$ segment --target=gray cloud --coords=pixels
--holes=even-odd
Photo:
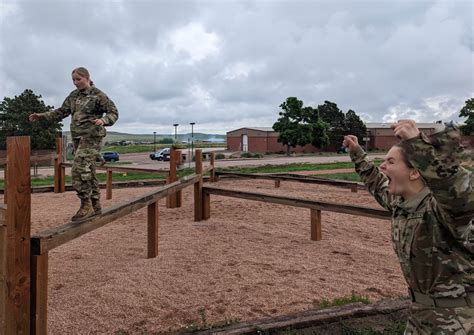
[[[119,108],[121,116],[114,130],[137,132],[172,132],[172,123],[181,123],[184,131],[190,121],[197,122],[196,131],[223,132],[242,126],[271,126],[278,116],[279,106],[288,96],[297,96],[308,105],[316,106],[326,100],[335,101],[342,110],[353,109],[367,121],[378,122],[401,118],[413,118],[425,122],[455,119],[464,102],[474,94],[473,65],[473,4],[469,1],[262,1],[102,1],[6,1],[0,5],[0,94],[13,97],[29,87],[42,96],[48,105],[59,106],[73,87],[70,80],[70,71],[79,65],[88,67],[96,84],[114,100]]]

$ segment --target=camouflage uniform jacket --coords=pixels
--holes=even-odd
[[[102,91],[92,86],[82,91],[77,89],[70,93],[63,103],[61,107],[52,111],[45,113],[45,118],[49,120],[61,120],[70,115],[72,116],[70,127],[72,138],[89,137],[105,137],[106,131],[104,127],[113,125],[118,120],[118,112],[114,103]],[[93,121],[100,118],[104,121],[104,126],[96,126]]]
[[[417,138],[403,141],[401,145],[410,163],[420,171],[427,186],[412,199],[406,200],[400,197],[391,198],[388,192],[388,179],[367,157],[366,153],[360,148],[350,154],[358,173],[380,205],[392,212],[392,242],[399,259],[404,276],[410,288],[434,298],[452,298],[465,297],[467,292],[474,292],[474,235],[473,218],[474,202],[472,173],[460,166],[462,150],[459,133],[453,127],[449,127],[429,140],[423,133]]]

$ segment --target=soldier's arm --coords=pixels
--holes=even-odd
[[[355,164],[355,169],[361,179],[366,185],[369,191],[380,205],[386,209],[392,212],[391,197],[388,191],[388,179],[373,162],[369,160],[366,152],[359,146],[358,146],[349,151],[351,159]]]
[[[445,130],[429,138],[422,133],[415,137],[401,142],[401,144],[411,164],[419,170],[442,210],[448,214],[447,220],[458,225],[463,225],[463,216],[469,221],[469,216],[472,219],[474,207],[473,182],[472,173],[460,165],[464,154],[463,148],[460,142],[460,132],[453,126],[447,126]]]
[[[58,108],[52,111],[46,112],[41,114],[41,117],[45,118],[46,120],[53,121],[59,121],[65,118],[71,114],[71,95],[69,95],[64,101],[62,105]]]
[[[99,98],[99,105],[100,111],[105,114],[99,119],[103,121],[105,127],[106,126],[111,126],[117,121],[118,117],[118,111],[113,101],[106,96],[108,95],[102,94],[101,94]]]

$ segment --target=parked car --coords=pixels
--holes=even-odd
[[[108,162],[112,162],[119,161],[119,153],[115,152],[103,152],[102,155],[103,159]]]
[[[169,161],[170,159],[170,148],[163,148],[161,150],[150,154],[150,159],[154,160],[163,161]]]
[[[343,146],[341,146],[337,151],[338,154],[344,154],[348,152],[347,148]]]

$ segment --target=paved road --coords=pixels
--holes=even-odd
[[[289,157],[285,156],[266,157],[259,159],[230,159],[216,160],[216,167],[247,166],[276,165],[281,165],[293,163],[324,163],[347,162],[351,161],[348,155],[327,156],[313,155],[306,155],[304,156]],[[155,169],[160,170],[169,169],[169,162],[152,161],[149,157],[149,153],[139,153],[137,154],[122,154],[120,157],[122,161],[132,162],[124,167]],[[50,168],[38,168],[38,175],[43,176],[50,176],[54,175],[54,169]],[[378,158],[383,158],[384,154],[377,154],[368,155],[373,159]],[[183,167],[194,167],[194,162],[185,162]],[[70,168],[66,169],[66,173],[70,176]],[[0,178],[3,178],[3,171],[0,171]],[[208,164],[208,161],[203,164]]]

